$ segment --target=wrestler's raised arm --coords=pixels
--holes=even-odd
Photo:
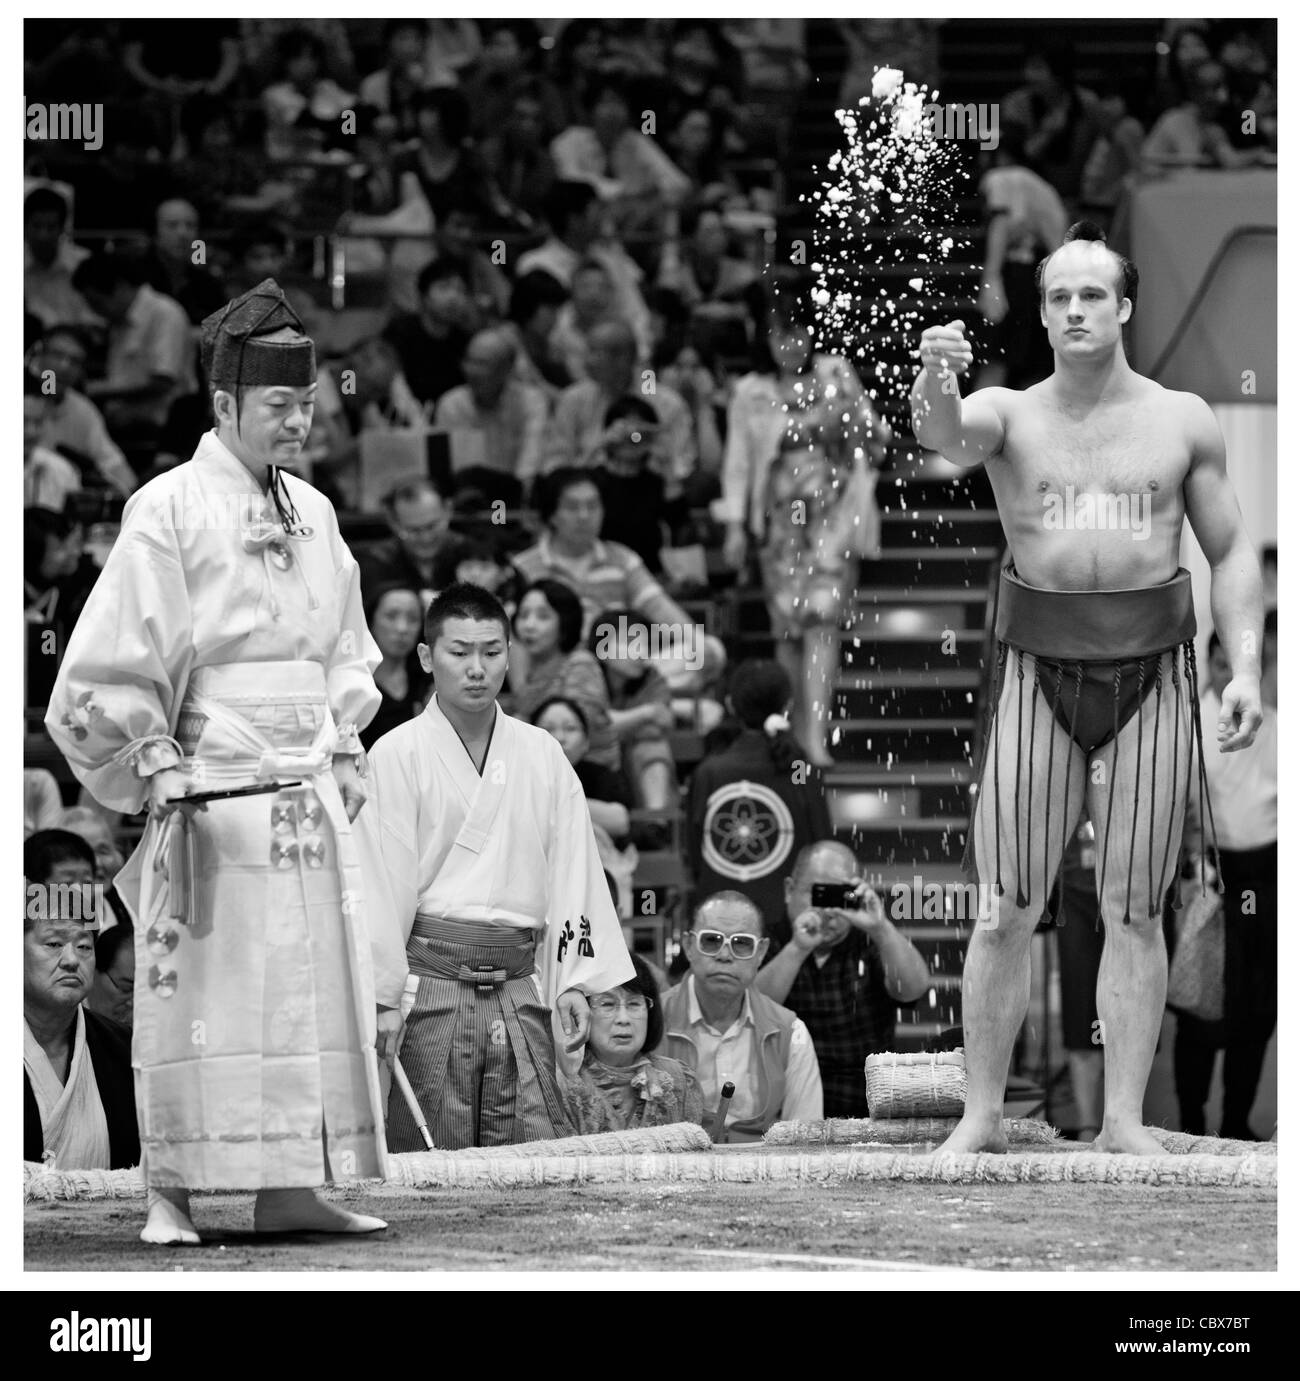
[[[1191,464],[1183,488],[1187,517],[1211,569],[1211,606],[1214,623],[1233,674],[1222,695],[1218,734],[1220,753],[1249,747],[1262,721],[1260,697],[1260,655],[1263,622],[1262,579],[1258,559],[1247,534],[1236,496],[1226,472],[1226,449],[1221,430],[1208,404],[1194,394],[1183,394]]]
[[[983,389],[963,401],[956,380],[969,371],[973,350],[964,335],[964,323],[959,320],[924,330],[917,356],[923,364],[911,391],[913,432],[923,447],[939,452],[954,464],[969,468],[980,464],[1000,450],[1006,433],[1001,399],[1010,395],[1006,389]]]

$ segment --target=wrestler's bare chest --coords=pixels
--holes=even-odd
[[[1006,430],[1002,450],[986,466],[1017,566],[1025,580],[1055,588],[1112,588],[1163,581],[1175,573],[1184,512],[1183,485],[1190,463],[1190,451],[1181,411],[1181,397],[1153,385],[1117,402],[1083,408],[1069,407],[1037,388],[1016,396],[1005,410]]]

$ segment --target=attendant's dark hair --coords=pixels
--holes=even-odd
[[[588,717],[576,700],[563,695],[553,695],[542,701],[531,714],[529,721],[532,725],[536,726],[545,712],[551,707],[558,704],[568,709],[578,720],[585,734],[590,738],[590,727]]]
[[[583,610],[580,597],[570,586],[559,580],[543,578],[530,583],[520,594],[518,609],[515,616],[517,621],[525,600],[530,593],[539,592],[559,618],[559,648],[562,653],[572,652],[580,644],[583,621]]]
[[[496,596],[482,587],[464,582],[456,582],[434,598],[425,614],[425,640],[431,649],[442,632],[445,621],[452,618],[500,622],[504,638],[508,643],[510,635],[510,621],[505,609]]]
[[[640,994],[648,1000],[646,1037],[639,1053],[644,1054],[652,1053],[662,1043],[665,1027],[662,1001],[658,985],[650,968],[640,956],[634,953],[628,953],[635,971],[635,976],[620,986],[620,990]]]
[[[747,659],[739,664],[732,673],[728,692],[734,714],[749,729],[762,730],[769,716],[786,714],[792,695],[792,687],[788,674],[777,662],[767,659]],[[766,736],[774,768],[781,774],[788,773],[793,763],[804,756],[800,745],[788,728]]]
[[[1106,247],[1116,262],[1118,273],[1116,289],[1119,302],[1127,297],[1135,309],[1139,278],[1137,267],[1126,257],[1108,246],[1106,232],[1094,222],[1085,220],[1076,222],[1070,226],[1065,235],[1062,245],[1074,242],[1087,241],[1099,243]],[[1035,272],[1035,283],[1040,297],[1040,306],[1045,303],[1045,290],[1044,281],[1046,268],[1056,251],[1052,251],[1039,262]]]
[[[564,494],[568,489],[584,483],[594,485],[604,502],[604,497],[597,472],[593,470],[574,466],[558,468],[540,476],[535,484],[534,502],[538,515],[544,524],[549,524],[559,506]]]
[[[48,883],[56,866],[65,862],[83,862],[93,870],[95,866],[95,855],[89,843],[79,835],[64,829],[46,829],[32,833],[23,843],[23,870],[25,880],[29,883],[41,884]]]
[[[133,944],[134,936],[133,926],[120,920],[107,930],[102,929],[97,933],[94,944],[96,968],[98,972],[106,972],[114,962],[120,949],[125,946]]]

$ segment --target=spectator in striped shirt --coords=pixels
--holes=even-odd
[[[534,499],[546,530],[537,543],[514,558],[515,565],[529,583],[546,577],[567,583],[579,594],[583,609],[583,637],[589,635],[599,610],[626,607],[648,618],[656,647],[693,645],[699,652],[694,665],[660,666],[678,698],[701,692],[717,678],[727,659],[721,640],[705,634],[650,573],[642,560],[628,547],[598,538],[604,521],[604,505],[597,478],[591,471],[566,467],[539,478]]]
[[[896,1007],[916,1002],[930,988],[930,975],[923,957],[885,914],[880,898],[862,883],[856,858],[847,846],[828,839],[804,847],[784,885],[790,939],[760,971],[754,987],[801,1018],[811,1034],[822,1078],[825,1117],[868,1117],[864,1068],[867,1055],[888,1051],[893,1045]],[[820,883],[852,888],[850,906],[813,905],[813,888]]]

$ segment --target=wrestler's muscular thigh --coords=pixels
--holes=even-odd
[[[1088,769],[1088,805],[1095,832],[1098,887],[1106,927],[1129,917],[1132,922],[1160,915],[1163,895],[1172,880],[1181,842],[1188,786],[1194,764],[1189,701],[1185,681],[1176,692],[1170,677],[1170,655],[1161,657],[1160,684],[1148,693],[1140,710],[1121,728],[1119,736],[1091,754]]]
[[[981,885],[987,887],[1000,879],[1004,890],[1002,908],[1018,907],[1040,915],[1045,909],[1066,846],[1079,819],[1085,797],[1084,756],[1055,716],[1048,697],[1056,694],[1054,672],[1047,684],[1047,696],[1036,678],[1034,658],[1008,651],[995,726],[990,726],[977,812],[973,822],[975,857]]]

